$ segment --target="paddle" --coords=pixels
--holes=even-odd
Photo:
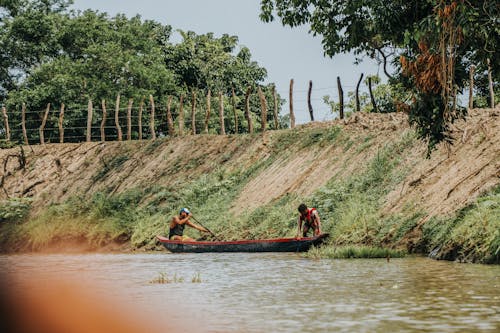
[[[206,227],[200,222],[192,215],[191,214],[191,218],[197,223],[208,231],[215,239],[220,241],[219,237],[214,234],[211,230]]]

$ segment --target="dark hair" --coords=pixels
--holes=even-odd
[[[301,203],[298,207],[298,211],[301,213],[306,211],[307,210],[307,206],[303,203]]]

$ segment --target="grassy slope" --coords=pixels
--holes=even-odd
[[[153,249],[157,247],[155,235],[165,233],[170,218],[183,206],[191,207],[197,220],[225,239],[257,238],[292,236],[296,233],[296,208],[301,201],[319,209],[323,223],[323,231],[331,233],[329,245],[314,251],[313,256],[333,257],[344,256],[387,256],[387,250],[377,251],[372,249],[387,248],[432,254],[435,258],[454,259],[479,262],[499,262],[500,234],[500,191],[498,185],[479,199],[449,216],[431,216],[416,203],[396,212],[387,213],[384,207],[388,195],[409,176],[422,156],[412,156],[421,144],[410,129],[404,128],[391,137],[346,130],[340,126],[318,126],[274,133],[263,139],[259,135],[228,138],[211,146],[204,137],[183,140],[185,146],[180,147],[180,141],[163,139],[143,145],[116,145],[97,151],[95,157],[88,157],[79,165],[88,171],[76,176],[72,184],[52,191],[60,193],[56,201],[43,191],[34,196],[32,215],[28,219],[18,201],[4,201],[0,209],[4,216],[0,233],[0,245],[4,251],[40,250],[62,242],[82,242],[96,249],[113,242],[126,243],[133,249]],[[295,184],[292,189],[266,200],[256,208],[241,209],[241,194],[248,185],[273,168],[277,168],[293,158],[315,149],[322,151],[334,148],[321,166],[332,166],[321,185],[313,189]],[[159,160],[151,176],[135,171],[136,160]],[[370,246],[354,254],[351,245]],[[189,235],[199,237],[198,231],[188,230]],[[344,255],[335,249],[347,246]],[[266,196],[266,189],[262,185],[262,196]],[[185,157],[181,152],[186,150],[190,152]],[[95,167],[97,160],[105,161]],[[88,179],[84,187],[81,179]],[[400,252],[390,252],[395,257]],[[215,141],[221,137],[210,137]],[[78,191],[75,187],[87,189]]]

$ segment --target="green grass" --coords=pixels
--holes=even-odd
[[[454,217],[448,218],[433,218],[422,226],[423,235],[423,241],[426,251],[434,251],[436,258],[453,260],[457,259],[464,262],[500,263],[500,186],[496,186],[491,192],[487,193],[481,197],[474,203],[459,211]]]
[[[406,255],[405,251],[401,251],[378,247],[360,246],[345,246],[341,247],[329,246],[318,247],[313,248],[306,253],[304,257],[317,259],[321,258],[334,259],[339,259],[378,258],[400,258]]]

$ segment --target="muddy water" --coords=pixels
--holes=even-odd
[[[148,313],[160,324],[170,322],[188,322],[200,332],[452,332],[500,332],[500,267],[435,261],[427,258],[410,258],[385,260],[307,260],[296,254],[177,254],[160,253],[156,254],[22,255],[0,256],[0,267],[16,275],[18,280],[11,279],[6,287],[13,288],[22,280],[37,279],[40,286],[49,274],[77,282],[81,290],[91,289],[104,297],[133,305],[138,313]],[[163,272],[168,278],[177,282],[161,284],[149,283]],[[200,277],[201,282],[193,283],[192,278]]]

